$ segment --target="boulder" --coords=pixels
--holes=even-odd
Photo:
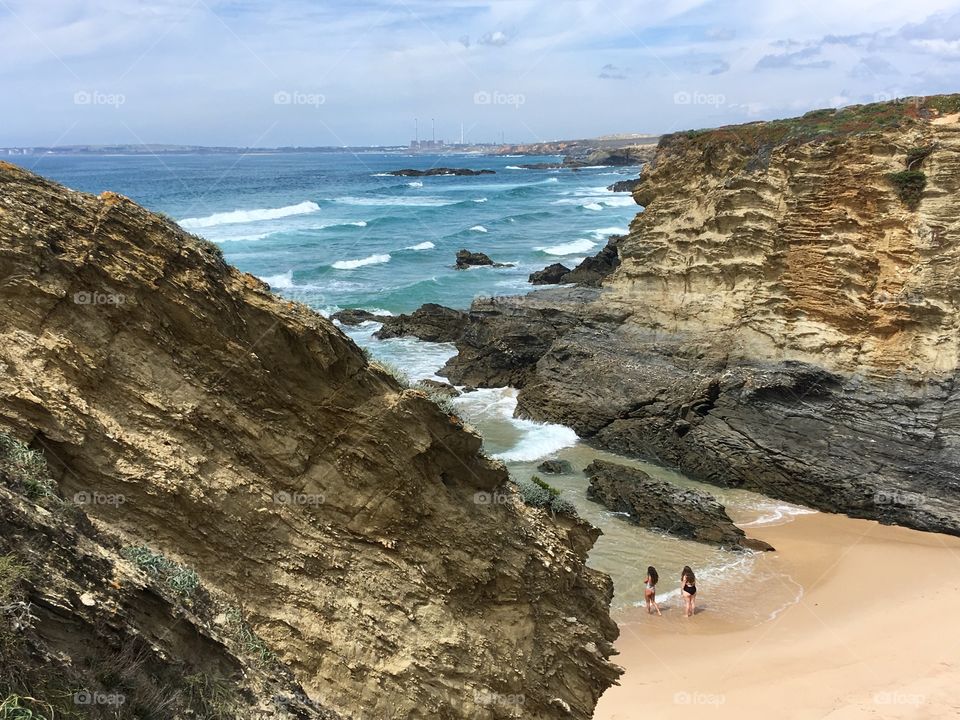
[[[374,335],[379,339],[384,339],[407,336],[412,336],[428,342],[455,342],[462,334],[467,322],[466,313],[433,303],[426,303],[411,314],[377,318],[383,322],[382,327]]]
[[[457,253],[456,262],[456,269],[461,270],[477,266],[506,267],[507,265],[500,263],[495,263],[487,254],[480,252],[473,252],[466,249],[462,249]]]
[[[568,274],[571,270],[565,266],[559,263],[554,263],[539,271],[536,271],[529,276],[529,282],[534,285],[557,284],[564,282],[564,276]]]
[[[723,506],[710,494],[697,490],[684,488],[653,478],[642,470],[596,459],[584,471],[589,477],[588,499],[602,504],[614,511],[628,514],[631,521],[651,530],[657,530],[679,537],[731,549],[747,549],[745,533],[733,523]],[[774,549],[768,545],[762,549]]]
[[[380,321],[384,319],[383,317],[362,309],[345,309],[333,314],[330,319],[339,321],[342,325],[355,326],[368,321]]]
[[[568,474],[573,472],[573,467],[569,461],[558,459],[547,459],[538,465],[537,470],[546,474]]]
[[[448,383],[427,378],[417,383],[419,388],[432,395],[437,395],[449,398],[461,396],[461,392]]]

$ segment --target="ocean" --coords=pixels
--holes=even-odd
[[[306,303],[325,316],[344,308],[361,308],[385,315],[412,311],[427,301],[465,310],[476,297],[532,292],[527,275],[557,261],[571,267],[601,249],[610,234],[624,233],[639,210],[629,193],[612,193],[605,186],[637,175],[639,167],[594,167],[577,170],[521,170],[519,163],[558,162],[561,157],[308,153],[236,155],[102,156],[73,157],[51,155],[18,159],[23,166],[75,189],[96,193],[111,189],[175,220],[186,229],[218,244],[231,264],[268,282],[277,294]],[[480,390],[453,400],[464,418],[483,434],[487,452],[505,461],[514,477],[530,477],[544,457],[567,458],[578,472],[548,478],[587,520],[605,532],[590,555],[590,563],[613,576],[617,609],[641,603],[647,565],[656,565],[661,575],[661,599],[674,602],[680,567],[690,564],[699,574],[699,604],[732,622],[764,622],[801,597],[802,591],[780,565],[777,556],[726,551],[644,530],[586,499],[583,469],[595,456],[633,464],[658,477],[714,493],[737,522],[748,525],[785,522],[809,510],[742,491],[703,486],[666,468],[612,456],[584,445],[570,428],[515,418],[516,392],[504,388]],[[456,348],[407,338],[378,341],[372,335],[380,325],[372,322],[343,330],[375,357],[399,367],[413,380],[431,378]],[[388,175],[392,169],[441,167],[495,170],[493,175],[408,178]],[[483,252],[509,267],[455,270],[455,254],[460,248]]]

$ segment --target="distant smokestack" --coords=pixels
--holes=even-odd
[[[432,119],[432,140],[435,144],[436,141],[435,132],[435,119]]]
[[[462,121],[461,123],[461,127],[460,144],[463,145],[464,143],[464,126]]]
[[[418,144],[419,142],[419,122],[418,118],[415,118],[415,139]]]

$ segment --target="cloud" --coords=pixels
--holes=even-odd
[[[857,78],[863,78],[867,79],[879,76],[897,75],[900,73],[895,66],[885,59],[877,56],[868,56],[860,59],[851,71],[851,76]]]
[[[504,31],[495,31],[493,32],[488,32],[478,39],[478,44],[498,47],[502,47],[508,44],[511,38]]]
[[[756,70],[785,69],[801,70],[820,69],[826,69],[833,65],[832,61],[825,59],[816,60],[810,59],[820,55],[820,47],[812,46],[797,51],[778,54],[765,55],[758,61],[755,67]]]
[[[619,80],[626,79],[630,72],[630,68],[622,68],[613,64],[607,64],[602,67],[598,76],[601,79],[610,79]]]

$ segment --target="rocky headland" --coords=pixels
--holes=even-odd
[[[643,207],[616,248],[619,265],[595,287],[551,288],[520,297],[478,299],[473,305],[455,357],[444,368],[452,383],[520,387],[518,415],[565,424],[603,448],[677,468],[689,476],[722,486],[741,487],[820,509],[928,530],[960,534],[960,390],[957,386],[960,243],[960,95],[811,112],[800,118],[673,134],[661,139],[654,160],[645,166],[633,198]]]
[[[304,306],[280,299],[262,282],[227,265],[217,248],[119,195],[74,192],[6,163],[0,163],[0,617],[0,685],[39,713],[81,692],[119,697],[141,717],[306,718],[590,718],[598,696],[620,673],[608,660],[618,630],[609,617],[610,579],[584,565],[598,531],[575,518],[524,505],[502,466],[481,454],[481,440],[420,390],[403,387],[329,322]],[[113,705],[91,705],[96,717],[112,717]]]

